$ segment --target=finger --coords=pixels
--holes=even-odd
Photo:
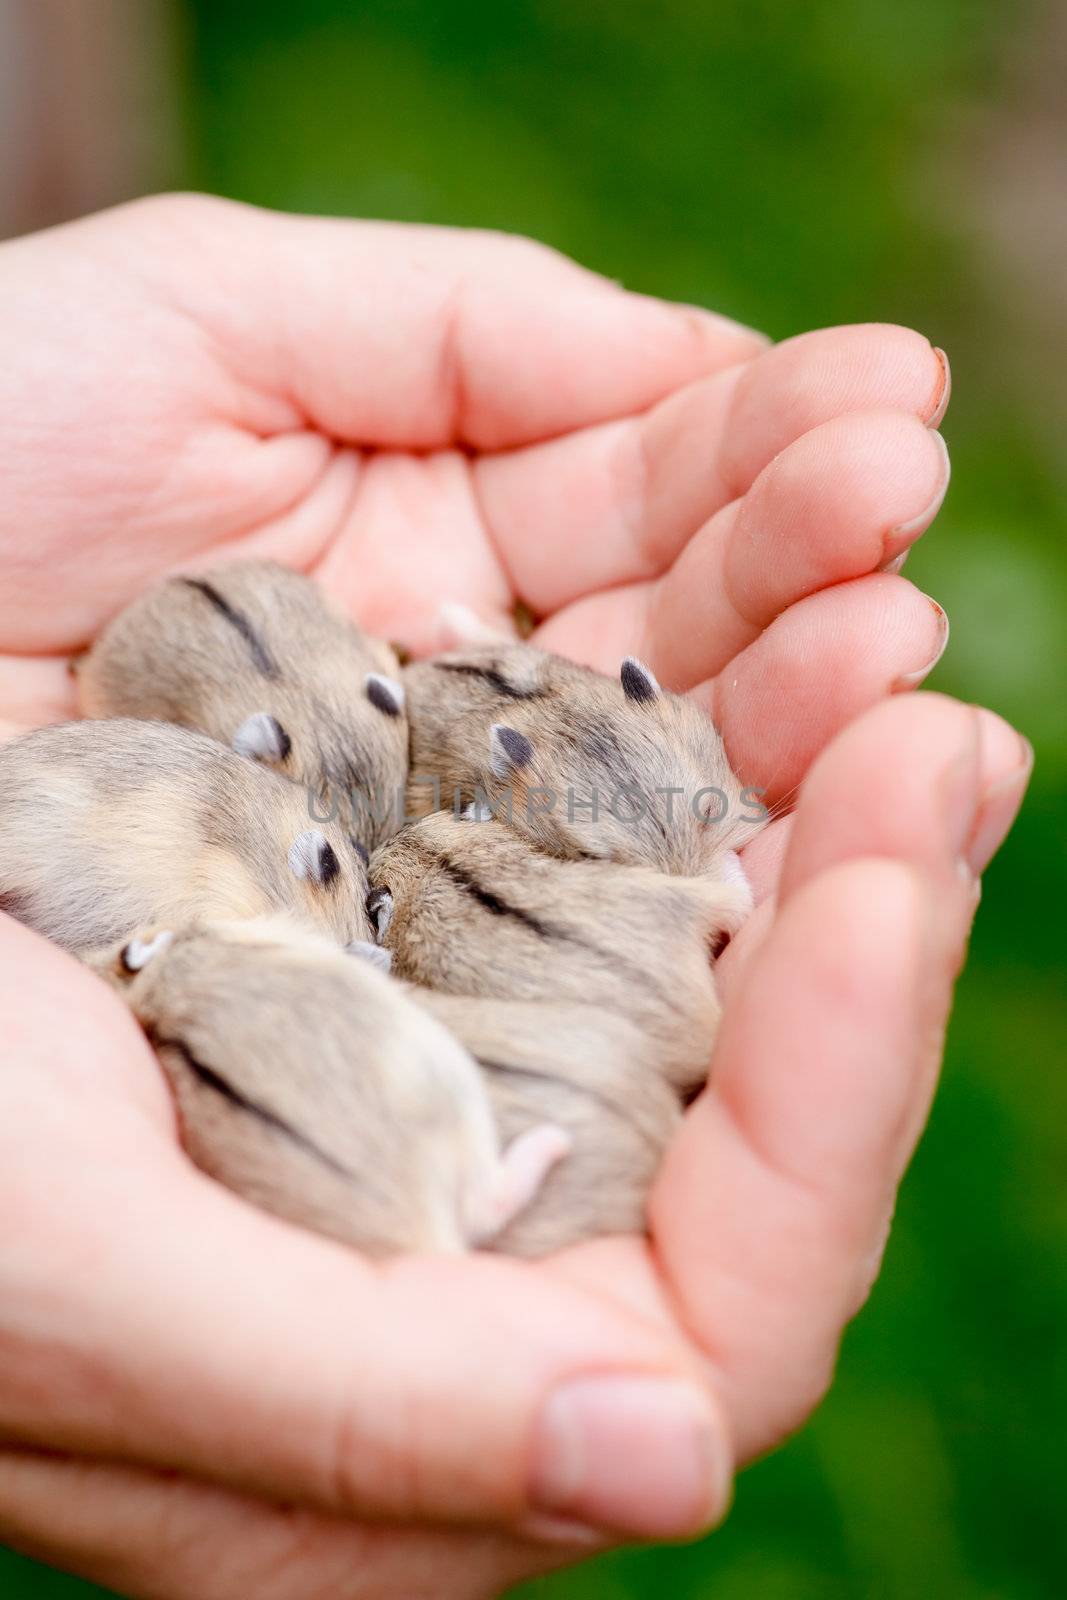
[[[145,203],[131,218],[156,254],[194,247],[203,266],[195,282],[183,271],[182,299],[229,355],[242,382],[279,398],[278,425],[290,427],[303,418],[333,438],[367,446],[433,449],[455,444],[483,450],[528,442],[646,408],[681,385],[748,358],[767,343],[762,337],[709,312],[634,295],[530,240],[487,232],[275,214],[204,197],[171,197]]]
[[[940,436],[903,413],[868,413],[839,419],[812,430],[782,451],[760,475],[746,496],[715,517],[687,546],[669,573],[651,590],[648,629],[666,685],[684,689],[720,671],[791,604],[822,589],[871,573],[902,553],[929,526],[948,489],[949,459]]]
[[[744,493],[773,458],[806,432],[844,414],[892,409],[933,427],[946,386],[945,358],[920,335],[898,327],[872,325],[821,330],[765,351],[750,361],[706,378],[661,401],[649,414],[590,428],[566,438],[488,457],[474,467],[480,503],[491,533],[518,591],[535,611],[545,614],[607,585],[646,580],[664,572],[698,528],[718,510]]]
[[[977,746],[945,765],[945,755],[961,745],[961,720],[973,714],[947,697],[928,693],[895,698],[875,707],[844,731],[815,763],[804,783],[804,801],[793,820],[792,838],[777,893],[783,901],[814,876],[842,860],[867,852],[908,857],[932,875],[957,869],[958,862],[947,858],[943,843],[944,819],[961,811],[958,794],[977,783],[980,803],[969,834],[958,840],[958,853],[969,872],[979,876],[1015,818],[1029,780],[1033,757],[1031,746],[1004,719],[981,707],[975,712]]]
[[[914,687],[931,671],[944,649],[949,630],[943,609],[900,577],[876,574],[814,594],[790,607],[715,679],[693,691],[722,732],[732,765],[747,781],[763,788],[769,805],[792,793],[815,757],[838,732],[862,712],[896,690]]]
[[[559,1548],[473,1531],[354,1524],[352,1520],[261,1500],[185,1478],[119,1464],[25,1452],[0,1452],[0,1539],[6,1545],[137,1600],[234,1600],[238,1597],[269,1594],[272,1600],[306,1600],[309,1595],[329,1595],[332,1600],[363,1600],[391,1595],[411,1600],[489,1600],[509,1585],[563,1563],[569,1556]]]
[[[0,919],[0,999],[9,1045],[0,1087],[0,1217],[19,1218],[0,1255],[0,1433],[34,1447],[129,1458],[334,1512],[523,1525],[548,1515],[649,1538],[696,1531],[721,1513],[729,1481],[729,1448],[713,1400],[675,1339],[521,1263],[491,1257],[407,1258],[380,1266],[256,1211],[192,1169],[173,1143],[158,1070],[118,1001],[88,973],[7,919]]]
[[[937,908],[929,882],[904,862],[869,858],[841,863],[804,886],[781,911],[726,1006],[713,1061],[713,1088],[694,1106],[668,1156],[649,1209],[658,1252],[688,1323],[705,1344],[721,1381],[742,1460],[776,1442],[803,1419],[829,1383],[842,1329],[865,1297],[880,1250],[895,1188],[933,1080],[940,1040],[972,902],[957,885],[951,947],[936,923],[948,902]]]
[[[764,937],[774,910],[771,895],[783,902],[801,884],[839,861],[870,851],[909,857],[934,876],[947,868],[956,877],[961,863],[945,861],[940,840],[944,815],[953,808],[955,790],[973,782],[971,755],[937,783],[930,780],[944,751],[958,738],[960,718],[970,714],[949,698],[929,693],[890,698],[869,710],[837,736],[804,778],[802,812],[774,820],[743,849],[744,868],[759,908],[717,962],[717,980],[724,998]],[[972,833],[960,846],[965,870],[980,876],[1018,812],[1033,767],[1033,748],[1007,722],[984,708],[977,708],[977,779],[980,802]],[[887,752],[899,762],[890,785],[884,780]]]
[[[933,696],[911,697],[871,712],[828,750],[802,791],[790,842],[777,915],[731,985],[713,1064],[713,1089],[690,1115],[654,1200],[657,1240],[730,1385],[744,1453],[761,1447],[798,1420],[828,1378],[841,1328],[866,1292],[884,1242],[896,1183],[924,1120],[937,1069],[941,1035],[975,900],[969,875],[957,866],[980,836],[984,855],[1004,836],[1011,818],[998,801],[1019,761],[1018,741],[1000,720]],[[844,812],[836,796],[851,795],[854,814],[838,844]]]
[[[908,329],[887,324],[866,324],[834,329],[835,339],[818,332],[804,334],[773,347],[759,374],[743,373],[735,401],[725,469],[728,480],[739,489],[752,481],[761,467],[787,444],[822,421],[874,406],[914,412],[928,427],[938,427],[947,407],[950,381],[947,359],[941,349],[923,350],[921,337]],[[872,400],[869,370],[874,345],[878,346],[881,377],[878,398]]]
[[[825,522],[813,506],[820,494],[814,484],[803,530],[782,542],[781,529],[793,510],[788,461],[780,479],[775,462],[752,492],[767,498],[775,523],[748,513],[744,501],[713,518],[661,584],[629,584],[566,606],[535,631],[532,642],[605,672],[616,672],[621,657],[634,653],[652,664],[661,682],[683,691],[716,672],[732,683],[737,662],[745,660],[745,645],[761,650],[760,621],[774,637],[771,654],[794,646],[823,652],[827,643],[804,637],[806,628],[828,624],[833,638],[833,607],[852,579],[881,565],[877,552],[902,538],[918,538],[925,513],[908,525],[888,525],[877,512],[864,523],[854,519],[852,506],[841,506],[832,472],[824,476]],[[933,668],[938,651],[930,662],[904,667],[901,675],[916,683]],[[829,611],[813,605],[823,586],[833,590]],[[941,606],[936,606],[939,633],[947,643],[947,626]],[[849,629],[850,601],[837,616],[842,628]],[[794,447],[802,460],[809,452],[804,439]],[[790,661],[786,669],[793,673],[804,662]],[[939,455],[939,446],[928,443],[924,449]]]

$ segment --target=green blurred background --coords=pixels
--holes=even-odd
[[[799,1438],[742,1477],[730,1523],[702,1545],[620,1554],[521,1591],[527,1599],[821,1600],[908,1596],[1025,1600],[1067,1595],[1063,1443],[1067,1404],[1067,1129],[1064,802],[1067,785],[1067,551],[1064,538],[1067,329],[1067,19],[1061,6],[1002,0],[670,0],[626,6],[601,0],[345,3],[341,0],[82,1],[116,40],[85,82],[85,50],[71,51],[76,6],[40,2],[59,22],[34,69],[43,99],[82,100],[84,126],[118,129],[88,177],[55,158],[33,194],[24,178],[13,214],[25,225],[143,188],[182,183],[281,208],[487,226],[534,234],[633,288],[710,305],[783,337],[812,326],[873,318],[915,324],[951,354],[955,395],[945,428],[955,472],[945,511],[909,561],[908,574],[949,609],[953,636],[935,685],[997,708],[1032,736],[1038,755],[1033,790],[1015,834],[990,873],[951,1032],[943,1090],[904,1192],[881,1284],[846,1340],[835,1391]],[[15,1600],[74,1599],[98,1592],[0,1552],[0,1593]]]

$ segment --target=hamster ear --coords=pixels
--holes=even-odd
[[[318,830],[306,830],[295,838],[288,852],[288,865],[296,877],[302,880],[309,880],[325,886],[330,884],[339,875],[340,867],[336,854],[326,837]]]
[[[366,907],[379,944],[384,940],[392,920],[395,907],[394,899],[388,888],[379,887],[372,890],[367,898]]]
[[[250,716],[240,725],[233,738],[232,747],[240,755],[266,763],[275,763],[284,761],[291,751],[291,740],[276,718],[265,712],[257,712]]]
[[[646,703],[656,699],[661,693],[660,685],[652,672],[644,663],[633,657],[625,657],[622,663],[620,676],[624,694],[628,700],[638,703]]]
[[[509,772],[525,767],[532,759],[534,751],[531,741],[517,730],[505,725],[495,724],[491,726],[489,747],[491,770],[496,777],[505,778]]]
[[[372,705],[387,715],[395,717],[402,715],[405,704],[405,690],[401,683],[395,679],[382,674],[372,672],[367,674],[364,681],[365,692]]]
[[[145,941],[136,937],[130,940],[122,949],[119,960],[122,970],[130,974],[139,972],[157,955],[169,945],[173,938],[173,933],[169,930],[161,930],[151,940]]]
[[[371,965],[387,973],[392,969],[392,951],[367,941],[353,941],[346,946],[346,952],[359,958]]]

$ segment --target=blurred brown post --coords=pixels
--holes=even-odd
[[[9,236],[44,226],[171,184],[180,179],[177,119],[178,18],[173,0],[0,0],[0,236]]]

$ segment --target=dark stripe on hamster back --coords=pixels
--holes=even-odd
[[[547,698],[547,692],[538,688],[521,689],[512,684],[495,668],[480,667],[472,664],[460,663],[434,662],[435,667],[439,670],[480,678],[492,686],[501,696],[515,700],[528,700]]]
[[[632,983],[650,988],[662,995],[662,987],[646,968],[629,960],[617,950],[604,948],[565,927],[545,922],[524,908],[513,905],[491,891],[443,852],[435,850],[413,837],[411,843],[482,907],[494,915],[517,921],[544,939],[568,942],[595,956],[607,966],[627,975]]]
[[[270,1109],[246,1097],[214,1069],[198,1059],[181,1039],[157,1035],[154,1030],[147,1033],[155,1050],[171,1049],[177,1052],[198,1081],[235,1107],[258,1120],[349,1181],[356,1181],[356,1176]]]
[[[444,853],[434,853],[434,861],[451,879],[480,905],[494,915],[516,920],[542,938],[567,937],[562,931],[552,927],[521,907],[514,906],[486,888],[468,872]]]
[[[187,586],[199,592],[240,635],[246,644],[255,666],[266,678],[277,679],[280,675],[277,665],[257,634],[247,616],[232,606],[219,591],[202,579],[186,578],[181,580]]]
[[[477,1056],[477,1064],[489,1074],[504,1077],[512,1077],[560,1088],[594,1101],[606,1111],[629,1124],[633,1123],[632,1111],[625,1105],[591,1086],[577,1083],[559,1074]]]

